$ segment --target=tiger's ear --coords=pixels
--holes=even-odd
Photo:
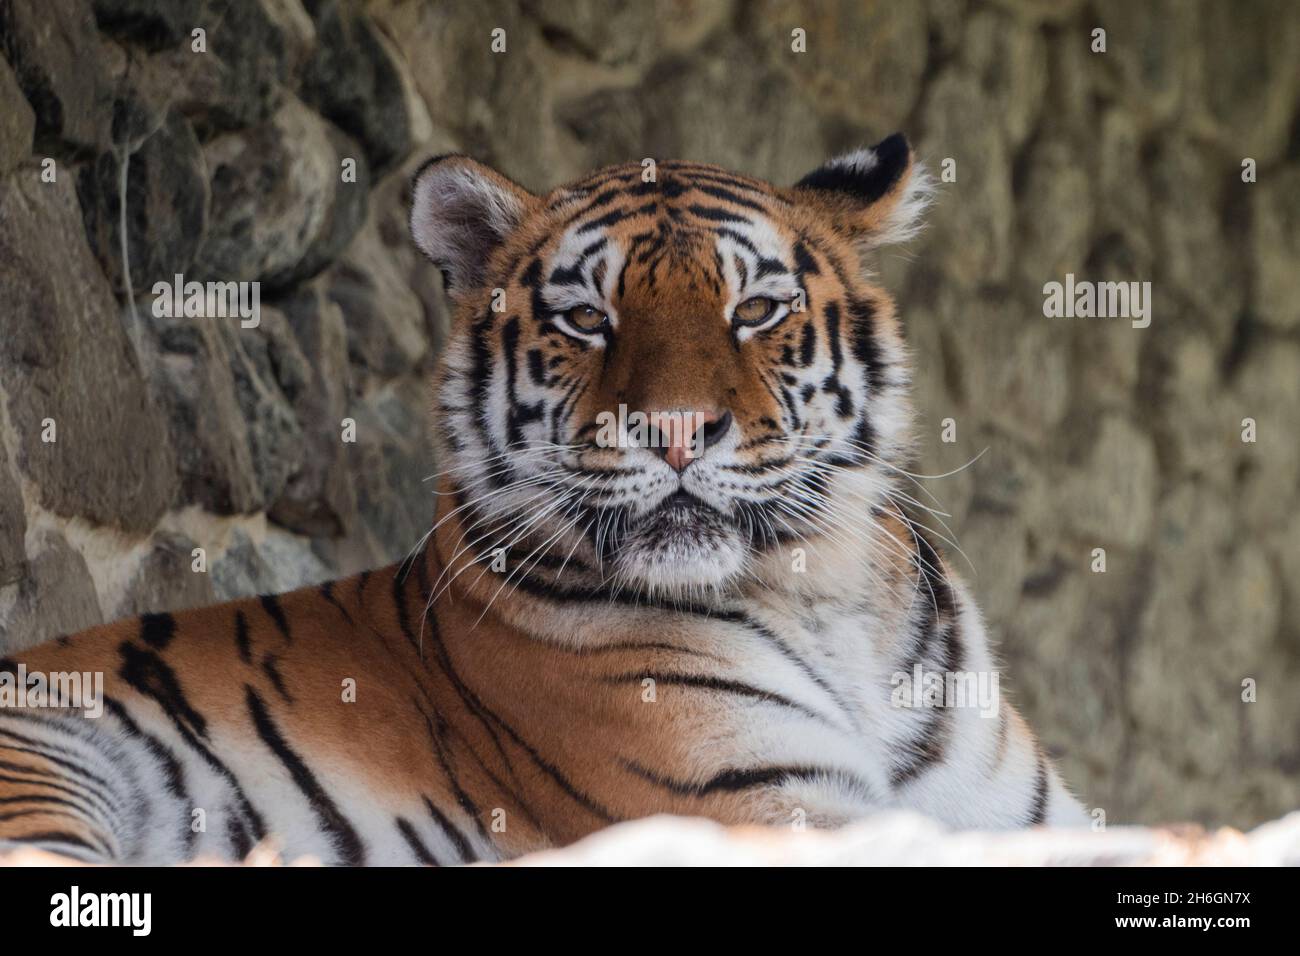
[[[432,158],[415,174],[410,222],[413,239],[424,254],[442,270],[451,293],[459,298],[481,285],[492,253],[518,226],[539,201],[537,197],[498,172],[468,157],[454,154]]]
[[[833,223],[866,248],[905,241],[921,230],[921,215],[931,202],[933,181],[920,164],[915,162],[913,152],[905,136],[896,132],[872,148],[860,150],[837,157],[802,178],[792,189],[796,199],[815,204],[832,217]]]

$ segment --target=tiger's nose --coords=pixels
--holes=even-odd
[[[655,432],[654,448],[679,475],[695,459],[702,455],[707,447],[720,441],[728,431],[732,423],[732,416],[730,412],[688,410],[684,411],[651,413],[650,422]]]

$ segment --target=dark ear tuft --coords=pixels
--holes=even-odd
[[[441,269],[453,295],[461,296],[478,287],[484,281],[484,270],[493,252],[519,225],[536,202],[536,197],[496,171],[467,157],[456,154],[448,154],[428,160],[414,176],[410,223],[413,237],[420,250]]]
[[[914,164],[912,150],[904,134],[895,133],[869,149],[860,150],[837,157],[802,178],[794,187],[796,195],[820,203],[833,212],[838,223],[868,246],[907,240],[920,229],[920,215],[931,200],[932,182],[919,164]]]
[[[911,164],[911,149],[904,135],[896,132],[871,149],[857,151],[835,158],[802,178],[795,187],[844,193],[862,202],[872,203],[877,201],[896,185]]]

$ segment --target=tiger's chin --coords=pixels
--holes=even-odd
[[[704,595],[725,591],[744,572],[748,554],[745,540],[725,516],[706,505],[676,496],[641,516],[620,538],[615,559],[618,580],[649,595],[680,599],[697,599]]]

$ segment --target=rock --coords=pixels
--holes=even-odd
[[[356,387],[363,390],[369,377],[387,380],[409,373],[421,365],[429,349],[423,305],[408,286],[396,260],[380,240],[372,222],[324,277],[329,296],[346,317],[349,356],[357,368]]]
[[[927,34],[925,20],[915,9],[887,2],[844,0],[798,8],[772,0],[763,0],[748,11],[746,19],[756,33],[759,50],[745,43],[751,62],[756,54],[792,76],[807,97],[823,111],[840,116],[853,125],[859,136],[864,129],[874,139],[854,145],[867,145],[900,128],[916,101],[927,58]],[[797,28],[806,31],[806,53],[792,51],[792,31]],[[733,80],[745,74],[733,68]]]
[[[24,320],[9,324],[0,340],[0,377],[8,394],[9,417],[18,440],[16,461],[22,474],[36,485],[39,503],[53,512],[132,530],[148,530],[169,505],[176,490],[175,457],[166,438],[165,421],[148,392],[138,358],[120,322],[110,288],[88,248],[72,185],[66,177],[54,183],[40,183],[35,176],[13,176],[0,183],[0,302]],[[46,443],[47,420],[53,420],[55,441]]]
[[[32,147],[35,124],[35,116],[7,62],[0,56],[0,177],[29,157]]]
[[[219,134],[270,119],[284,101],[288,90],[297,85],[303,64],[315,40],[314,29],[299,0],[204,0],[202,16],[188,28],[180,48],[156,53],[154,66],[171,77],[173,102],[187,116],[204,142]],[[195,52],[191,30],[201,26],[206,32],[206,52]]]
[[[303,433],[283,384],[288,381],[290,391],[300,394],[307,385],[310,368],[298,348],[284,314],[272,308],[262,308],[261,323],[255,330],[230,326],[231,352],[230,370],[233,376],[236,397],[245,426],[260,502],[265,505],[275,501],[283,492],[290,477],[300,466],[304,448]]]
[[[1220,441],[1207,447],[1216,453],[1235,461],[1236,489],[1239,512],[1247,524],[1263,534],[1276,527],[1281,517],[1294,511],[1300,495],[1300,445],[1296,440],[1296,409],[1300,407],[1300,347],[1288,341],[1270,342],[1248,353],[1235,373],[1230,399],[1217,405],[1223,409],[1217,423],[1221,425]],[[1256,442],[1242,443],[1242,419],[1249,417],[1256,421]]]
[[[93,0],[94,15],[99,28],[110,35],[156,50],[175,45],[190,38],[191,29],[205,22],[206,0],[112,0]]]
[[[714,163],[789,184],[824,163],[829,153],[809,101],[794,81],[781,72],[752,70],[750,45],[729,36],[711,45],[709,52],[691,60],[668,59],[655,67],[637,90],[601,94],[567,107],[561,118],[590,151],[592,165],[652,158],[681,158]],[[763,123],[736,125],[730,118],[735,115],[764,116]],[[727,96],[717,95],[725,87]]]
[[[1096,167],[1097,180],[1086,203],[1094,208],[1095,228],[1108,246],[1118,242],[1132,250],[1143,261],[1143,268],[1124,277],[1133,280],[1147,273],[1146,265],[1151,255],[1151,240],[1149,236],[1150,200],[1142,167],[1142,141],[1137,122],[1132,113],[1121,107],[1111,107],[1101,115]]]
[[[1094,443],[1081,467],[1071,470],[1060,495],[1064,518],[1079,536],[1092,547],[1139,547],[1146,541],[1152,522],[1158,475],[1156,453],[1151,439],[1123,418],[1111,414],[1102,420]]]
[[[1237,316],[1244,302],[1244,284],[1240,279],[1247,271],[1235,244],[1223,244],[1224,225],[1218,213],[1223,175],[1187,138],[1171,135],[1158,142],[1147,171],[1151,194],[1156,258],[1160,271],[1154,288],[1155,308],[1169,310],[1182,297],[1208,316]],[[1188,203],[1188,196],[1199,197],[1196,203]],[[1218,327],[1223,333],[1228,330],[1222,323]]]
[[[1252,296],[1253,311],[1265,323],[1282,330],[1295,329],[1300,323],[1300,243],[1300,165],[1294,164],[1262,175],[1261,181],[1249,184],[1234,182],[1230,189],[1250,190],[1252,215],[1251,254],[1253,269]]]
[[[0,456],[0,588],[17,581],[25,570],[26,558],[24,542],[26,529],[26,518],[21,489],[10,470],[9,463]],[[0,389],[0,401],[5,401],[3,393]]]
[[[956,182],[943,185],[930,218],[930,227],[920,242],[925,254],[934,260],[947,278],[963,287],[1005,279],[1011,259],[1011,239],[1014,207],[1011,185],[1011,162],[1003,136],[997,124],[985,121],[998,110],[994,101],[985,97],[973,79],[954,66],[948,66],[928,85],[922,106],[917,150],[938,170],[945,158],[955,159]],[[980,236],[980,242],[967,241],[969,236]]]
[[[320,583],[335,577],[335,571],[325,564],[313,550],[310,539],[273,528],[268,528],[259,548],[260,555],[272,574],[270,588],[278,592],[285,592],[306,586]]]
[[[993,0],[994,5],[1003,8],[1019,17],[1035,22],[1059,23],[1073,18],[1083,4],[1083,0]]]
[[[271,519],[291,530],[320,537],[336,538],[349,532],[356,524],[356,495],[348,463],[347,449],[342,440],[342,419],[348,415],[351,386],[347,336],[341,309],[315,284],[304,288],[283,303],[287,320],[309,369],[307,387],[289,393],[296,413],[304,428],[304,448],[297,469],[292,473],[281,495],[273,502],[269,511]]]
[[[1105,87],[1110,94],[1122,99],[1147,128],[1170,121],[1180,109],[1186,91],[1194,87],[1195,69],[1199,62],[1196,52],[1196,28],[1199,17],[1193,5],[1175,0],[1161,0],[1138,4],[1115,0],[1101,0],[1096,10],[1095,25],[1107,30],[1107,48],[1105,53],[1095,55]]]
[[[481,0],[469,14],[466,8],[452,4],[411,4],[382,0],[366,10],[395,46],[399,49],[434,125],[452,132],[468,154],[497,165],[504,172],[530,188],[541,188],[556,182],[557,171],[567,167],[560,153],[553,116],[548,53],[539,25],[509,0]],[[492,52],[495,30],[504,31],[505,52]]]
[[[365,218],[368,172],[359,149],[298,101],[290,99],[270,121],[251,129],[221,136],[203,148],[211,183],[209,229],[192,268],[197,278],[224,281],[263,281],[270,291],[287,286],[316,272],[345,246]],[[357,159],[357,182],[342,182],[343,158]]]
[[[1195,20],[1200,30],[1200,51],[1204,60],[1206,125],[1234,158],[1253,157],[1262,165],[1285,154],[1290,140],[1300,81],[1300,72],[1292,68],[1300,58],[1300,20],[1289,0],[1265,0],[1238,8],[1203,0]]]
[[[393,561],[407,554],[431,525],[435,502],[430,484],[423,480],[435,471],[424,411],[427,384],[416,377],[388,387],[355,406],[357,442],[346,449],[357,494],[357,503],[362,520],[386,560]]]
[[[398,163],[416,144],[430,136],[430,121],[423,103],[418,97],[399,52],[369,18],[349,5],[332,0],[314,6],[318,41],[312,56],[305,66],[301,95],[305,102],[319,109],[326,117],[363,144],[370,167],[377,172]]]
[[[209,572],[197,572],[193,569],[195,542],[182,535],[159,532],[151,539],[149,549],[136,568],[124,591],[121,599],[110,615],[113,620],[153,612],[174,612],[213,603],[215,599]]]
[[[259,510],[282,493],[291,473],[299,467],[303,446],[302,431],[279,379],[287,381],[291,390],[305,389],[306,361],[298,352],[284,317],[273,308],[261,307],[261,325],[244,329],[237,318],[159,317],[147,302],[139,310],[147,316],[146,333],[153,359],[153,385],[167,413],[171,442],[178,452],[182,502],[196,502],[219,514],[242,514]]]
[[[969,79],[995,107],[990,113],[1000,124],[1010,147],[1013,151],[1027,139],[1040,109],[1048,80],[1046,46],[1041,33],[1027,24],[993,9],[975,12],[967,20],[959,59]]]
[[[1026,198],[1017,207],[1018,272],[1026,288],[1041,289],[1046,281],[1064,282],[1067,272],[1083,278],[1092,223],[1091,177],[1079,164],[1079,151],[1061,138],[1049,138],[1036,141],[1025,161],[1024,180],[1019,192]]]
[[[126,225],[128,258],[134,292],[143,293],[159,281],[171,282],[174,275],[187,271],[203,240],[207,225],[208,179],[203,154],[190,124],[176,111],[170,112],[165,123],[129,156],[126,187]],[[119,152],[106,152],[81,169],[78,178],[78,190],[90,245],[117,291],[125,291],[121,249],[121,177]]]
[[[223,551],[209,562],[209,571],[215,596],[218,601],[226,601],[263,593],[273,593],[275,589],[272,584],[274,573],[261,556],[250,537],[244,531],[236,529],[232,534],[229,542]]]
[[[60,533],[52,530],[43,530],[34,536],[27,575],[19,584],[0,589],[0,652],[9,653],[34,646],[44,641],[102,623],[103,619],[94,584],[85,562]]]
[[[35,139],[39,151],[62,154],[61,141],[79,149],[99,149],[109,144],[112,119],[112,86],[100,57],[101,43],[88,5],[77,0],[8,0],[0,6],[0,32],[5,54],[35,116]]]
[[[1020,438],[1039,441],[1048,437],[1067,411],[1070,394],[1069,362],[1061,323],[1075,320],[1044,318],[1040,304],[1037,310],[1008,308],[1000,296],[982,296],[966,301],[959,320],[959,334],[966,339],[988,344],[998,355],[982,354],[967,363],[963,373],[966,401],[987,421]]]
[[[552,45],[571,48],[586,57],[608,63],[619,63],[643,56],[655,39],[655,7],[651,4],[610,5],[594,0],[575,0],[564,4],[549,4],[542,2],[525,3],[526,10],[542,24]]]

